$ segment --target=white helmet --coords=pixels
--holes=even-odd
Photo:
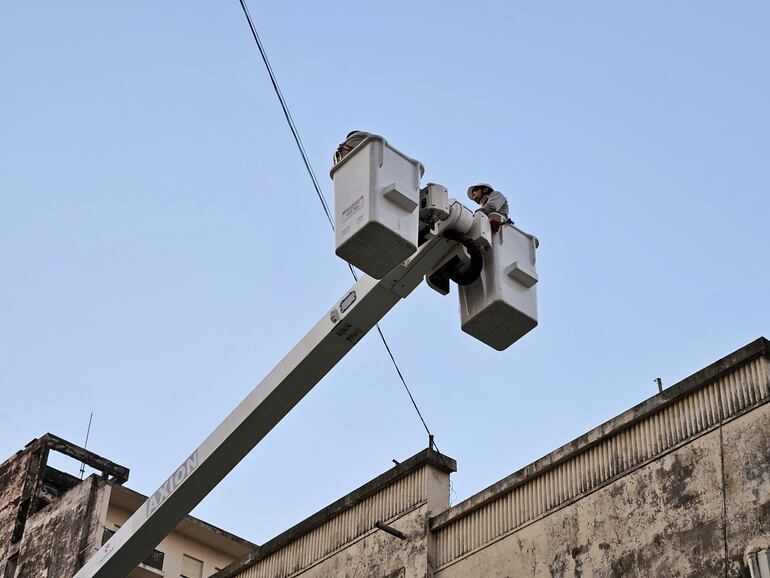
[[[374,135],[371,133],[364,131],[355,130],[348,133],[344,142],[339,145],[334,155],[333,160],[335,165],[339,162],[367,138]]]
[[[487,183],[479,183],[472,185],[468,188],[467,193],[468,198],[472,200],[473,200],[472,193],[473,190],[477,188],[482,187],[488,188],[490,193],[494,191],[494,187]]]

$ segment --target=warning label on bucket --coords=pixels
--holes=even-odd
[[[352,203],[352,204],[342,211],[342,223],[344,223],[352,217],[363,209],[364,203],[364,196],[362,195]]]

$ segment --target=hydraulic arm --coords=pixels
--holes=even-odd
[[[256,445],[354,346],[399,300],[407,296],[444,256],[456,247],[458,243],[436,237],[423,245],[404,267],[380,280],[364,275],[302,339],[183,463],[173,473],[147,501],[87,563],[74,578],[113,578],[126,576]]]
[[[124,578],[361,339],[401,299],[409,295],[427,275],[436,280],[450,261],[452,274],[466,283],[460,294],[464,330],[467,324],[492,346],[501,349],[534,327],[534,292],[528,293],[534,283],[534,238],[510,226],[492,235],[485,215],[472,213],[460,203],[447,197],[445,188],[433,184],[420,191],[395,183],[374,192],[394,200],[394,209],[414,218],[414,242],[405,260],[397,256],[397,264],[382,275],[382,255],[373,253],[368,246],[356,254],[367,270],[366,254],[374,255],[371,269],[378,269],[377,278],[364,274],[278,364],[200,445],[77,573],[74,578]],[[507,300],[523,299],[520,304],[506,303],[499,286],[512,280],[515,286]],[[386,142],[378,136],[359,145],[350,158],[361,157],[369,143]],[[383,163],[370,154],[370,162],[363,163],[365,170],[382,170]],[[362,213],[365,202],[356,197],[351,215]],[[400,235],[406,227],[399,217],[393,217],[394,229]],[[417,200],[410,202],[410,194],[419,198],[422,216],[418,222]],[[344,223],[345,217],[339,213],[347,209],[338,206],[337,222]],[[353,234],[351,244],[363,246]],[[509,261],[520,253],[520,260],[511,265]],[[478,260],[483,252],[483,269]],[[468,253],[469,243],[477,247]],[[515,280],[524,275],[526,283]]]

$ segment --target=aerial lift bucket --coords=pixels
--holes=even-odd
[[[539,243],[537,239],[509,223],[500,226],[499,230],[491,235],[491,249],[484,254],[484,266],[478,279],[469,285],[459,287],[461,322],[462,330],[497,350],[503,350],[534,328],[537,324],[537,310],[536,285],[538,278],[535,267],[535,253]]]
[[[393,148],[382,136],[370,135],[330,170],[330,174],[334,182],[335,200],[335,232],[336,254],[343,259],[376,279],[380,279],[414,253],[417,249],[419,224],[417,207],[420,199],[419,182],[424,172],[424,165]]]

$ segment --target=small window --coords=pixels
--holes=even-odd
[[[194,558],[184,555],[183,556],[181,578],[202,578],[203,570],[203,562]]]

